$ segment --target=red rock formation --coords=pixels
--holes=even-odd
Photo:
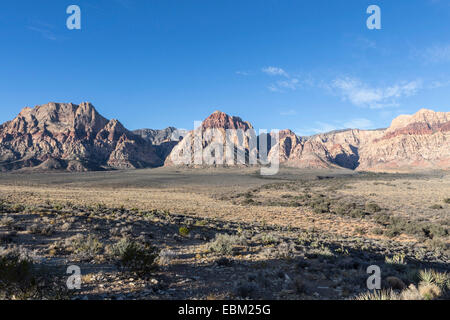
[[[401,116],[393,120],[392,124],[388,129],[372,130],[365,130],[353,129],[330,132],[309,137],[298,137],[290,129],[282,130],[279,134],[279,161],[282,165],[300,168],[333,168],[340,167],[359,170],[403,170],[432,169],[450,169],[450,113],[436,112],[424,109],[414,115],[408,116]],[[223,131],[229,128],[249,129],[253,127],[248,122],[244,122],[239,118],[229,116],[221,112],[215,112],[202,123],[201,132],[197,132],[198,143],[204,150],[209,144],[202,135],[206,128],[213,128]],[[175,165],[171,158],[178,159],[177,153],[186,148],[192,151],[194,142],[194,131],[192,131],[173,151],[166,160],[165,165]],[[239,148],[248,152],[248,141],[238,143]],[[270,160],[275,156],[275,152],[271,151],[269,155]]]
[[[101,116],[90,103],[83,103],[79,105],[71,104],[50,103],[32,108],[24,108],[15,119],[0,125],[0,170],[20,169],[26,167],[37,167],[41,169],[65,169],[73,171],[82,171],[94,169],[119,169],[148,167],[160,165],[162,161],[155,153],[151,143],[125,129],[118,120],[108,120]]]

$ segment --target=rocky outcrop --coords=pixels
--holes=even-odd
[[[153,145],[158,156],[162,159],[166,159],[173,149],[183,137],[187,134],[187,130],[178,129],[174,127],[169,127],[161,130],[153,129],[142,129],[134,130],[133,133],[141,137],[149,142]]]
[[[178,129],[174,127],[168,127],[166,128],[161,130],[153,129],[142,129],[134,130],[133,133],[152,143],[154,145],[159,145],[166,142],[172,141],[173,135],[175,133],[179,130]]]
[[[423,109],[413,115],[401,116],[393,120],[391,125],[388,129],[370,130],[349,129],[320,134],[309,137],[300,137],[288,129],[279,132],[279,149],[275,151],[273,147],[269,154],[269,159],[274,159],[279,151],[279,162],[285,166],[301,168],[345,168],[355,170],[373,170],[377,171],[394,170],[441,169],[450,169],[450,113],[439,112]],[[169,166],[178,163],[184,163],[209,165],[202,160],[201,155],[195,159],[193,155],[195,145],[203,151],[211,147],[212,142],[205,138],[204,132],[208,128],[213,128],[223,133],[228,129],[238,129],[247,130],[253,128],[250,123],[243,121],[239,118],[229,116],[221,112],[217,111],[205,120],[200,127],[190,133],[172,152],[166,160],[165,165]],[[258,154],[259,150],[250,147],[248,139],[239,140],[233,136],[237,149],[247,155],[252,151]],[[182,158],[182,150],[188,150],[189,157]]]
[[[258,152],[257,147],[259,139],[256,135],[251,124],[242,120],[241,118],[230,116],[220,111],[216,111],[203,121],[199,127],[189,132],[172,151],[165,161],[166,166],[184,165],[198,167],[198,166],[247,165],[257,164]]]
[[[394,170],[441,169],[450,169],[450,112],[444,113],[423,109],[413,115],[403,115],[393,120],[390,128],[377,130],[360,130],[356,129],[336,131],[308,137],[292,152],[290,157],[284,161],[287,165],[299,167],[324,167],[337,166],[350,169],[379,171]],[[310,165],[310,159],[315,159]]]
[[[101,116],[90,103],[75,104],[51,103],[33,108],[24,108],[16,118],[0,125],[0,171],[32,168],[43,170],[53,169],[75,171],[142,168],[146,167],[183,165],[196,166],[251,165],[261,164],[265,141],[269,147],[269,159],[273,161],[277,158],[282,165],[300,168],[345,168],[355,170],[381,170],[450,169],[450,112],[439,112],[423,109],[413,115],[398,116],[387,129],[371,130],[349,129],[320,134],[309,137],[300,137],[288,129],[279,131],[277,149],[272,145],[274,140],[265,135],[257,136],[250,123],[218,111],[212,114],[196,129],[186,133],[172,127],[162,130],[143,129],[130,132],[118,120],[108,120]],[[176,141],[177,135],[184,136],[180,142]]]
[[[0,125],[0,169],[4,171],[31,167],[39,169],[63,169],[71,171],[81,171],[107,169],[124,169],[160,166],[163,162],[156,153],[151,143],[129,131],[118,120],[108,120],[101,116],[90,103],[83,103],[79,105],[59,103],[50,103],[33,108],[26,108],[13,120]]]
[[[401,116],[393,120],[391,126],[383,132],[381,136],[374,139],[369,143],[361,147],[360,152],[360,165],[357,169],[366,170],[413,169],[433,169],[435,168],[446,169],[450,168],[450,112],[435,112],[427,109],[423,109],[413,115]]]

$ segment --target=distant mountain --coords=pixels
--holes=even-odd
[[[172,134],[177,131],[177,128],[171,127],[169,127],[161,130],[151,129],[142,129],[134,130],[133,133],[145,139],[155,145],[159,145],[165,142],[171,141],[172,137]]]
[[[227,164],[225,157],[226,151],[221,148],[216,148],[217,142],[223,146],[226,144],[226,129],[241,129],[243,133],[253,128],[251,124],[238,117],[230,116],[220,111],[216,111],[205,119],[199,127],[194,130],[188,132],[186,136],[176,145],[168,156],[165,161],[165,166],[176,166],[182,164],[195,167],[209,165],[219,166]],[[250,145],[248,137],[240,137],[238,133],[233,130],[234,134],[229,139],[234,142],[233,156],[236,160],[239,153],[242,157],[242,165],[249,164],[249,160],[250,154],[257,154],[257,147]],[[216,158],[222,161],[216,162],[214,156],[207,158],[202,155],[210,153],[212,155],[217,151],[223,155]],[[238,161],[234,161],[229,165],[236,165]]]
[[[166,159],[172,150],[178,143],[179,139],[183,137],[188,131],[178,129],[173,127],[169,127],[161,130],[153,129],[142,129],[134,130],[133,133],[139,136],[153,144],[155,148],[156,152],[161,159]]]
[[[4,171],[9,170],[21,169],[29,167],[46,170],[51,169],[63,169],[71,171],[80,171],[110,169],[125,169],[160,166],[163,162],[150,142],[129,131],[117,120],[108,120],[101,116],[90,103],[83,103],[79,105],[59,103],[49,103],[35,108],[26,108],[13,120],[0,125],[0,170]]]
[[[101,116],[90,103],[75,104],[51,103],[23,109],[16,118],[0,125],[0,170],[5,171],[29,168],[40,170],[56,169],[74,171],[121,169],[184,165],[199,166],[244,165],[236,161],[240,156],[246,165],[255,164],[250,161],[261,154],[260,145],[267,138],[270,151],[269,160],[278,155],[266,136],[260,136],[253,140],[235,133],[228,137],[234,144],[232,151],[217,146],[225,143],[226,129],[240,129],[247,132],[254,127],[240,118],[217,111],[204,120],[199,127],[187,133],[172,127],[161,130],[145,129],[129,131],[117,120],[108,120]],[[284,166],[303,168],[345,168],[355,170],[373,170],[377,171],[431,169],[450,169],[450,112],[439,112],[423,109],[412,115],[398,116],[387,129],[369,130],[352,129],[335,131],[301,138],[289,129],[280,131],[278,149],[279,162]],[[223,163],[214,161],[216,153],[232,154],[231,160],[225,158]],[[179,135],[184,137],[180,142],[176,141]],[[203,158],[208,153],[215,156]]]
[[[439,169],[450,169],[450,112],[435,112],[430,110],[422,109],[414,115],[408,116],[401,116],[393,120],[390,128],[375,130],[364,130],[354,129],[342,130],[306,137],[300,137],[288,129],[279,132],[279,160],[282,165],[291,167],[304,168],[345,168],[355,170],[373,170],[377,171],[394,170]],[[207,118],[197,130],[204,132],[208,128],[215,128],[224,131],[229,128],[250,129],[252,125],[236,117],[232,117],[218,111]],[[201,137],[200,132],[191,131],[173,150],[164,163],[167,167],[182,162],[182,150],[190,149],[192,154],[195,136]],[[243,150],[247,154],[252,151],[247,140],[237,142],[237,149]],[[204,151],[212,144],[204,139],[197,143],[203,146]],[[268,155],[272,160],[276,155],[273,148]]]

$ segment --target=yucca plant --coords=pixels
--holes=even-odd
[[[421,281],[422,282],[428,284],[435,284],[441,289],[445,290],[450,288],[450,275],[446,272],[441,273],[431,269],[427,269],[429,270],[421,270],[419,273],[419,277]]]
[[[370,292],[363,293],[359,295],[354,299],[357,300],[400,300],[400,298],[397,293],[396,293],[390,289],[391,290],[375,290],[372,292],[368,291]]]

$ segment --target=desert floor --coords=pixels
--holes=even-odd
[[[366,292],[367,265],[379,265],[382,271],[383,285],[395,298],[448,298],[449,279],[438,285],[435,280],[426,279],[425,270],[435,270],[435,274],[445,274],[449,270],[450,172],[394,173],[366,173],[343,170],[311,170],[284,168],[275,176],[261,176],[257,168],[212,168],[208,169],[159,168],[142,170],[76,173],[0,173],[0,243],[6,253],[21,250],[34,257],[33,265],[49,267],[44,276],[62,285],[56,294],[46,287],[9,286],[0,282],[0,291],[6,299],[18,298],[151,299],[351,299]],[[119,243],[125,246],[135,242],[139,248],[155,248],[155,260],[141,260],[152,265],[151,271],[125,265]],[[81,290],[65,290],[66,268],[70,265],[80,266],[83,277]]]

